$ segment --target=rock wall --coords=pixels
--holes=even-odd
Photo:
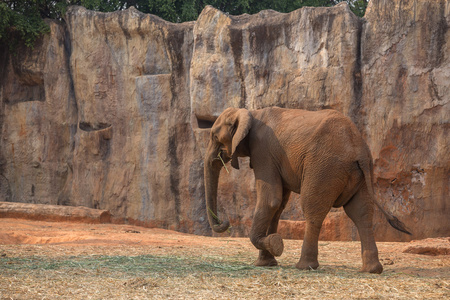
[[[0,58],[1,97],[0,118],[1,129],[0,152],[0,196],[2,201],[7,201],[52,204],[58,203],[63,191],[70,186],[73,166],[73,152],[78,124],[76,112],[77,105],[72,83],[68,47],[70,46],[64,26],[56,22],[48,22],[50,33],[37,42],[34,49],[20,48],[13,53],[8,53],[6,46],[1,45],[2,51]]]
[[[450,4],[446,1],[393,1],[371,0],[364,19],[356,18],[344,3],[331,8],[303,8],[288,14],[266,11],[253,15],[229,16],[211,7],[206,7],[196,22],[173,24],[133,9],[112,13],[97,13],[78,7],[70,7],[64,24],[50,21],[51,33],[40,40],[33,50],[20,49],[14,54],[1,45],[0,68],[0,126],[0,198],[7,201],[82,206],[110,210],[114,221],[172,229],[197,234],[211,235],[205,212],[202,158],[208,142],[209,127],[224,108],[231,106],[255,109],[273,105],[314,110],[332,107],[349,116],[358,126],[371,148],[375,165],[375,186],[378,200],[412,229],[415,239],[446,235],[450,233],[450,131],[449,83],[450,79]],[[219,209],[221,215],[231,220],[231,235],[244,236],[249,232],[255,201],[254,177],[244,158],[241,170],[223,171],[220,178]],[[358,240],[356,228],[340,209],[333,209],[324,223],[321,239],[342,240]],[[304,229],[298,196],[293,195],[282,217],[280,232],[287,238],[302,238]],[[406,241],[411,238],[395,231],[378,213],[374,223],[377,239]]]
[[[450,30],[450,1],[395,1],[391,4],[381,1],[371,1],[364,22],[361,41],[361,56],[362,92],[359,124],[370,146],[374,159],[377,193],[378,199],[383,199],[386,208],[409,219],[408,222],[421,237],[434,236],[448,236],[450,232],[450,134]],[[388,234],[387,230],[380,228],[379,233]]]

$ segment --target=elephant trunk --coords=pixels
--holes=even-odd
[[[219,176],[222,165],[220,161],[219,162],[213,154],[212,157],[205,159],[204,171],[205,189],[206,207],[209,223],[214,232],[221,233],[225,231],[229,228],[230,224],[227,220],[223,222],[218,218],[217,213],[217,195]]]

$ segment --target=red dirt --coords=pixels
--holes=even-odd
[[[216,253],[246,253],[256,259],[258,252],[251,244],[248,238],[213,237],[197,236],[167,230],[126,225],[106,224],[92,224],[61,222],[48,222],[6,218],[0,220],[0,252],[12,253],[16,247],[30,246],[29,251],[37,251],[42,254],[51,255],[52,251],[59,249],[66,254],[70,253],[87,252],[94,254],[107,252],[111,253],[132,252],[159,252],[168,254],[181,249],[186,253],[195,254],[199,251],[210,251]],[[441,276],[447,279],[450,275],[450,238],[437,238],[405,243],[384,242],[377,243],[380,253],[380,259],[385,268],[385,272],[400,272],[408,274],[419,274],[423,276]],[[361,262],[358,254],[360,247],[360,242],[338,242],[320,241],[319,246],[319,261],[325,261],[330,265],[354,264],[356,268]],[[279,261],[282,265],[294,263],[299,257],[302,242],[295,240],[285,240],[285,251]]]
[[[75,222],[49,222],[7,218],[5,219],[0,219],[0,245],[17,245],[21,244],[36,245],[43,245],[47,244],[58,245],[84,246],[129,245],[135,245],[144,246],[148,245],[169,246],[182,245],[186,246],[201,243],[203,237],[197,237],[193,240],[190,235],[168,230],[149,228],[127,225],[103,224],[90,224]]]

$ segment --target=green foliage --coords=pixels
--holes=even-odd
[[[102,0],[83,0],[79,1],[70,1],[73,2],[77,2],[77,4],[83,6],[88,9],[98,11],[106,12],[110,12],[122,9],[122,5],[123,5],[125,1],[115,0],[110,0],[106,1]]]
[[[28,4],[23,1],[3,1],[0,4],[0,41],[8,41],[9,47],[15,47],[18,41],[17,37],[23,41],[26,46],[31,47],[33,46],[34,42],[39,35],[49,31],[48,25],[44,22],[39,10],[40,1],[35,0]]]
[[[166,20],[168,20],[174,22],[179,21],[178,12],[177,12],[175,0],[155,0],[151,1],[148,1],[148,12],[152,14],[156,15]]]
[[[62,20],[68,5],[80,5],[92,10],[107,12],[125,9],[134,6],[139,10],[145,13],[151,13],[171,22],[183,22],[196,20],[206,5],[210,5],[232,15],[238,15],[246,13],[253,14],[265,9],[271,9],[281,12],[290,12],[304,6],[333,6],[342,1],[346,1],[356,15],[362,17],[364,14],[369,0],[4,0],[0,0],[0,42],[5,43],[12,47],[16,45],[18,41],[22,41],[26,46],[31,47],[38,36],[48,32],[49,28],[43,20],[46,18]]]
[[[365,13],[368,3],[369,0],[356,0],[352,1],[348,1],[349,3],[349,5],[354,14],[360,17],[363,17]]]

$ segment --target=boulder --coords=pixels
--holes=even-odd
[[[414,240],[407,244],[407,246],[403,249],[402,253],[416,254],[433,256],[444,255],[450,255],[450,238],[430,238],[422,240]]]

